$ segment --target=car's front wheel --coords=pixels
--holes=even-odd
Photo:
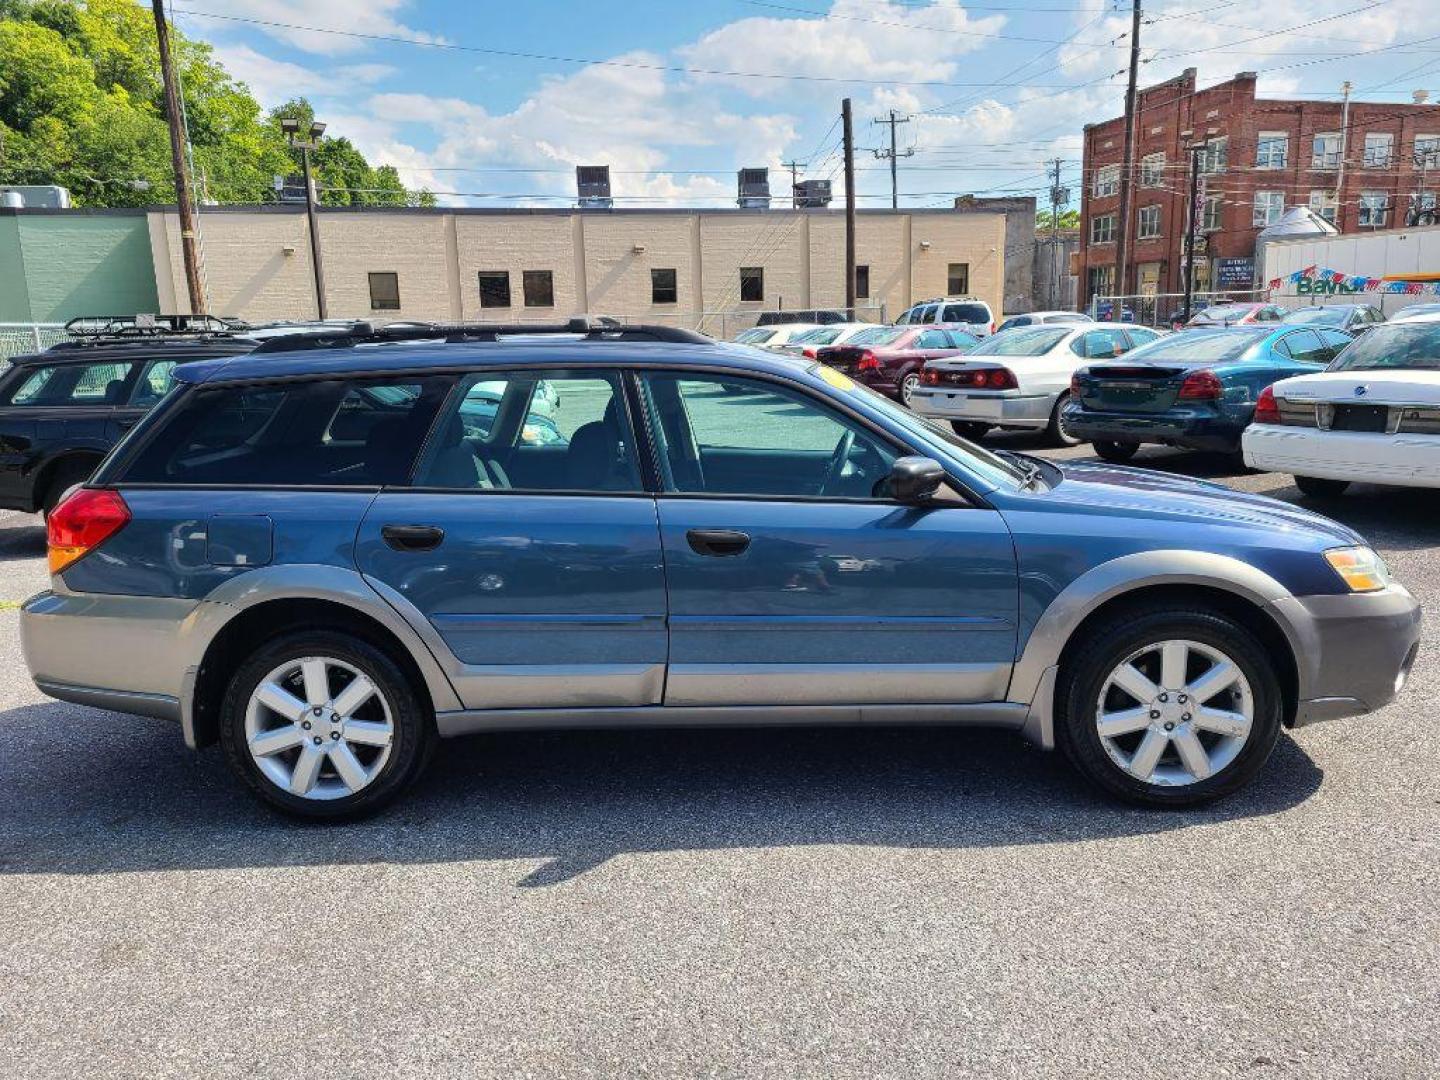
[[[409,679],[391,657],[362,639],[341,632],[317,631],[292,634],[260,647],[239,666],[228,684],[221,713],[221,739],[231,766],[262,799],[285,812],[301,817],[329,820],[358,817],[382,808],[421,773],[435,738],[434,725]]]
[[[1343,494],[1350,485],[1350,481],[1296,475],[1294,479],[1295,484],[1302,494],[1313,497],[1337,497]]]
[[[1125,464],[1132,460],[1139,451],[1139,443],[1102,440],[1097,440],[1092,443],[1095,452],[1099,457],[1108,462],[1118,464]]]
[[[1221,612],[1200,610],[1183,613],[1158,608],[1124,612],[1088,633],[1078,652],[1063,666],[1057,700],[1056,741],[1081,772],[1107,792],[1129,801],[1157,807],[1183,807],[1204,803],[1233,792],[1250,781],[1266,762],[1279,736],[1282,698],[1275,662],[1251,632]]]
[[[984,437],[990,429],[990,425],[978,422],[957,421],[951,421],[952,430],[958,435],[972,441],[978,441]]]

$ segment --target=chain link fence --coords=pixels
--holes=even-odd
[[[1086,311],[1094,318],[1106,321],[1125,321],[1158,328],[1173,328],[1184,315],[1184,293],[1149,293],[1123,296],[1093,296]],[[1191,315],[1195,314],[1207,307],[1232,303],[1269,302],[1271,295],[1268,289],[1232,290],[1193,292],[1191,300]]]
[[[0,365],[8,366],[9,358],[17,355],[42,351],[50,346],[66,339],[67,335],[64,325],[57,323],[0,323]]]

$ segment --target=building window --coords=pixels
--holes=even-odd
[[[1260,132],[1257,143],[1256,169],[1286,169],[1288,162],[1288,133],[1280,132]]]
[[[677,270],[673,268],[651,269],[652,297],[652,304],[674,304],[678,302]]]
[[[969,263],[952,263],[948,265],[947,282],[947,295],[955,296],[969,294]]]
[[[511,302],[509,271],[480,271],[478,275],[480,303],[481,308],[510,308]]]
[[[1208,141],[1200,153],[1200,173],[1205,174],[1212,174],[1226,171],[1228,163],[1228,137],[1220,137]]]
[[[1137,235],[1138,239],[1153,239],[1159,237],[1161,233],[1161,209],[1159,205],[1141,207],[1138,212],[1138,228]]]
[[[368,275],[371,310],[399,310],[401,306],[398,285],[398,274],[391,272],[370,272]]]
[[[1333,190],[1312,190],[1309,194],[1309,209],[1333,225],[1336,221],[1337,209],[1337,201]]]
[[[1414,163],[1417,168],[1426,169],[1440,168],[1440,135],[1430,135],[1420,134],[1415,137],[1413,156]]]
[[[868,298],[870,294],[870,269],[868,265],[858,264],[855,269],[855,294],[857,298]]]
[[[762,267],[741,267],[739,271],[740,279],[740,301],[745,302],[759,302],[764,300],[764,272]]]
[[[1113,292],[1114,270],[1113,266],[1090,267],[1087,274],[1088,293],[1092,296],[1109,296]]]
[[[1202,218],[1202,232],[1207,233],[1219,231],[1223,228],[1223,210],[1224,202],[1222,197],[1216,196],[1208,196],[1205,200]]]
[[[1284,193],[1276,191],[1257,191],[1254,195],[1252,221],[1252,226],[1262,228],[1278,223],[1284,212]]]
[[[553,273],[547,270],[541,271],[523,271],[522,280],[525,307],[554,307]]]
[[[1116,225],[1116,214],[1107,214],[1091,218],[1091,228],[1090,243],[1095,244],[1113,243],[1115,239]]]
[[[1394,143],[1394,135],[1390,133],[1370,133],[1365,135],[1363,164],[1365,168],[1386,168],[1390,166],[1393,157]]]
[[[1112,165],[1098,169],[1095,174],[1093,188],[1093,195],[1098,198],[1116,195],[1118,190],[1120,170],[1120,166]]]
[[[1154,188],[1163,186],[1165,163],[1165,156],[1163,152],[1145,156],[1141,159],[1140,168],[1140,183],[1142,187]]]
[[[1340,144],[1341,138],[1339,133],[1316,133],[1313,138],[1311,167],[1315,169],[1334,169],[1338,168],[1340,157]]]
[[[1363,227],[1379,228],[1385,226],[1388,209],[1388,198],[1385,192],[1366,191],[1361,193],[1360,200],[1360,208],[1359,225]]]

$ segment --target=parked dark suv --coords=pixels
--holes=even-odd
[[[38,354],[18,356],[0,377],[0,509],[49,512],[67,489],[85,480],[122,435],[164,395],[176,364],[241,354],[254,348],[257,342],[243,338],[232,324],[206,317],[172,316],[144,318],[112,317],[77,319],[66,325],[72,338]]]

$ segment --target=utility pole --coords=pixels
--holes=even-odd
[[[1130,33],[1130,58],[1124,118],[1123,162],[1120,177],[1116,244],[1117,258],[1115,296],[1122,297],[1126,294],[1129,268],[1130,219],[1132,212],[1134,173],[1134,156],[1137,122],[1136,107],[1140,44],[1141,11],[1140,0],[1132,0],[1132,27]],[[1118,320],[1122,301],[1118,301],[1111,314]]]
[[[1184,253],[1184,292],[1183,321],[1188,324],[1192,313],[1194,267],[1197,229],[1203,210],[1199,188],[1200,172],[1200,154],[1206,151],[1209,142],[1208,138],[1204,143],[1187,146],[1191,156],[1189,195],[1189,211]]]
[[[856,262],[855,229],[854,144],[852,122],[851,98],[846,97],[842,103],[842,121],[846,199],[845,255],[846,269],[846,309],[848,318],[854,319],[856,284],[855,278]]]
[[[200,278],[197,229],[191,188],[185,162],[179,98],[170,49],[168,28],[162,0],[152,0],[163,86],[181,234],[181,247],[192,314],[205,314],[207,307]]]
[[[1052,275],[1050,302],[1049,306],[1053,309],[1059,307],[1060,279],[1058,256],[1058,217],[1061,205],[1068,202],[1069,191],[1060,186],[1060,173],[1062,160],[1058,158],[1053,160],[1053,179],[1050,194],[1052,216],[1050,226],[1050,255]]]
[[[802,164],[794,160],[782,163],[782,167],[790,171],[792,180],[791,187],[791,191],[792,209],[796,207],[798,196],[797,190],[798,184],[798,171]]]
[[[897,168],[898,158],[913,156],[915,151],[912,147],[902,154],[897,153],[896,129],[899,124],[910,122],[911,117],[897,117],[895,110],[890,109],[888,118],[876,118],[871,123],[889,125],[890,129],[890,146],[888,151],[882,150],[871,151],[877,160],[889,159],[890,165],[892,188],[892,209],[898,209],[898,175]]]
[[[1340,137],[1339,157],[1337,165],[1335,194],[1336,208],[1336,228],[1343,231],[1343,214],[1344,210],[1343,187],[1346,159],[1348,148],[1348,118],[1352,83],[1347,79],[1342,85],[1342,119]]]

